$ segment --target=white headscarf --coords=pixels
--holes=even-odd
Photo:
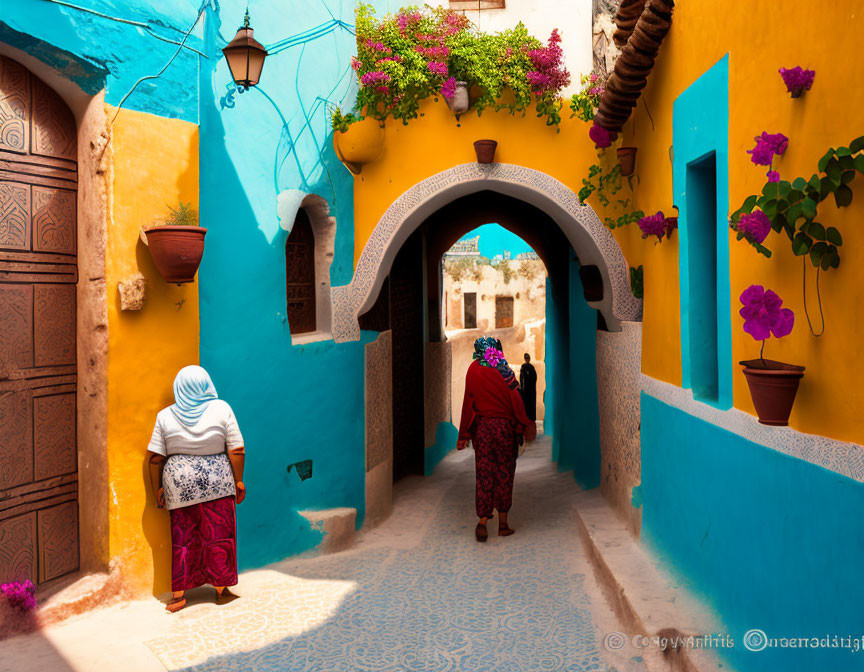
[[[174,381],[173,387],[175,402],[170,408],[173,413],[182,424],[190,427],[195,425],[207,408],[210,401],[218,398],[217,392],[209,375],[205,369],[197,365],[185,366],[179,371]]]

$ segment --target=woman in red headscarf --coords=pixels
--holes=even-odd
[[[507,520],[512,501],[512,492],[518,448],[523,439],[530,441],[536,437],[536,425],[527,417],[515,376],[504,357],[500,340],[486,337],[475,340],[474,360],[467,371],[462,414],[457,448],[462,451],[470,440],[475,450],[476,480],[476,510],[479,521],[475,530],[476,541],[485,542],[489,536],[486,525],[494,510],[498,510],[499,519],[498,536],[508,536],[514,533]]]

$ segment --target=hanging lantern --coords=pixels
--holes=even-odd
[[[263,45],[253,38],[253,30],[250,25],[248,9],[245,14],[243,26],[239,28],[233,40],[222,50],[227,62],[233,78],[235,82],[242,92],[258,84],[267,52]]]

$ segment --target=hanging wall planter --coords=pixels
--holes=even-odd
[[[445,97],[445,101],[450,109],[457,117],[467,111],[470,105],[470,100],[466,81],[457,81],[455,85],[455,89],[452,97]]]
[[[486,139],[473,142],[478,163],[485,164],[493,163],[496,149],[497,147],[497,141]]]
[[[145,230],[146,242],[154,262],[161,275],[167,282],[181,284],[192,282],[203,257],[206,228],[198,226],[197,214],[190,205],[181,203],[177,209],[171,208],[171,213],[163,225],[153,227]]]
[[[617,157],[621,167],[621,175],[625,177],[633,175],[635,168],[635,164],[637,149],[636,147],[621,147],[617,149]]]
[[[343,163],[355,174],[359,173],[362,166],[375,161],[380,157],[384,144],[384,130],[378,120],[368,117],[349,125],[345,131],[337,131],[334,135],[334,145],[338,156]]]
[[[740,362],[751,393],[751,397],[761,424],[776,426],[787,426],[790,414],[805,367],[787,364],[767,359],[755,359]]]

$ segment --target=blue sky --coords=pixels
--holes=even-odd
[[[505,250],[509,250],[514,258],[520,253],[533,251],[531,247],[516,235],[496,224],[486,224],[471,231],[460,238],[463,240],[480,235],[479,247],[481,255],[491,258]]]

